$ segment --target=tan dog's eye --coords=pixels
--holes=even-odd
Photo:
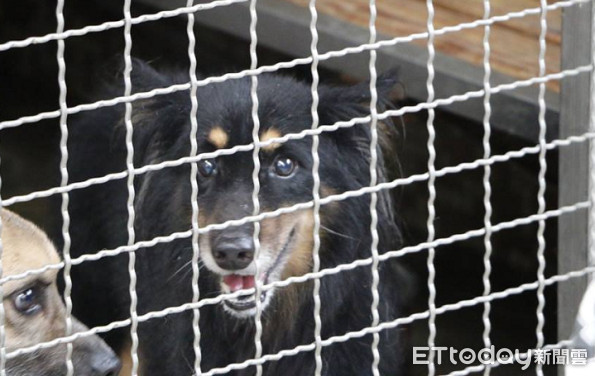
[[[16,310],[25,315],[32,315],[37,313],[41,311],[42,307],[40,300],[39,288],[29,288],[16,294],[13,299],[13,303]]]

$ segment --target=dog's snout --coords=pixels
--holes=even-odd
[[[72,357],[74,365],[75,375],[101,376],[118,376],[122,366],[120,360],[111,348],[99,337],[95,335],[93,336],[88,336],[77,339],[74,343],[73,353]],[[74,332],[82,332],[88,329],[86,326],[76,319],[73,319],[73,328]]]
[[[220,237],[215,243],[213,249],[213,255],[217,265],[226,270],[238,270],[246,268],[252,261],[254,256],[254,245],[252,237],[245,235],[247,236],[229,237]]]
[[[121,367],[121,363],[114,353],[111,350],[107,349],[100,348],[93,354],[90,360],[92,372],[93,376],[116,376],[119,374]]]

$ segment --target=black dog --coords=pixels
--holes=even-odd
[[[256,277],[265,284],[312,271],[313,219],[312,208],[263,220],[260,226],[259,276],[255,276],[253,223],[228,228],[200,235],[200,296],[205,299],[254,286]],[[134,165],[138,167],[190,155],[190,98],[188,90],[134,102],[132,116],[134,127]],[[189,229],[192,222],[190,164],[139,174],[135,179],[136,242]],[[127,190],[124,178],[71,193],[72,251],[75,256],[127,244]],[[126,170],[124,104],[84,114],[70,126],[70,178],[75,181]],[[198,87],[198,152],[202,153],[251,143],[253,126],[250,94],[251,80],[246,78]],[[244,151],[198,162],[198,195],[200,227],[253,214],[252,151]],[[137,251],[138,310],[141,314],[192,301],[191,241],[188,237]],[[200,308],[202,371],[254,358],[255,298],[249,294]],[[260,150],[260,204],[262,212],[312,200],[312,140],[310,136],[284,143],[273,143]],[[90,327],[129,317],[128,256],[124,254],[73,268],[75,314]],[[312,281],[268,290],[261,297],[264,355],[314,342],[313,285]],[[321,268],[328,268],[371,256],[369,194],[321,206],[320,252]],[[141,370],[143,375],[191,375],[194,363],[192,310],[162,318],[145,321],[139,327]],[[369,158],[370,124],[361,124],[320,135],[321,197],[370,185]],[[322,278],[320,294],[323,339],[371,326],[372,274],[369,265]],[[260,139],[264,141],[312,127],[310,85],[277,75],[260,75],[258,84]],[[372,354],[372,334],[323,347],[323,375],[371,375]],[[320,87],[319,116],[322,125],[369,114],[370,95],[367,83],[349,87]],[[380,322],[398,318],[402,304],[398,268],[390,261],[380,263]],[[389,192],[378,192],[379,239],[380,252],[400,247],[400,233],[396,226]],[[380,332],[380,374],[399,375],[404,351],[398,328]],[[309,375],[315,370],[314,351],[307,351],[263,364],[265,375]],[[187,76],[158,73],[144,63],[135,62],[132,77],[136,92],[188,81]],[[126,329],[110,333],[106,339],[116,350],[124,351],[127,342]],[[393,74],[379,78],[378,88],[382,106],[396,79]],[[386,180],[381,153],[377,172],[380,181]],[[254,375],[254,366],[228,374]],[[108,95],[122,95],[122,87]]]

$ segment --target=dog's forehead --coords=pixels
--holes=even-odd
[[[254,108],[251,96],[251,83],[248,79],[215,84],[205,89],[204,95],[206,96],[204,103],[208,103],[199,119],[201,127],[204,133],[204,139],[216,149],[228,148],[233,146],[250,144],[253,140],[254,116]],[[291,78],[265,75],[259,79],[258,90],[258,118],[259,136],[261,141],[280,137],[289,133],[295,133],[311,126],[311,95],[309,87]]]
[[[247,144],[252,142],[251,134],[249,139],[244,140],[237,136],[239,135],[230,128],[219,124],[215,124],[210,127],[206,136],[206,140],[216,149],[221,149],[243,144]],[[271,151],[282,145],[274,140],[282,137],[283,135],[282,131],[277,127],[273,126],[268,126],[261,129],[259,133],[259,141],[268,143],[262,149],[266,151]]]
[[[2,221],[2,230],[1,234],[2,244],[2,258],[3,276],[8,276],[22,273],[30,270],[42,268],[47,265],[59,263],[60,259],[53,245],[44,233],[32,223],[13,213],[4,208],[0,214]],[[48,283],[52,283],[57,272],[56,270],[49,270],[34,277]]]

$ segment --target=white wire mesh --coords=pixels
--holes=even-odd
[[[490,178],[491,176],[491,165],[484,166],[483,183],[484,194],[483,199],[483,203],[485,212],[484,217],[484,226],[485,230],[484,241],[484,272],[482,277],[484,289],[483,295],[488,295],[491,291],[491,285],[490,278],[492,267],[491,263],[492,247],[492,223],[491,186]],[[484,28],[483,45],[484,52],[483,61],[484,74],[483,79],[483,85],[485,93],[483,103],[484,108],[483,127],[484,135],[483,140],[483,158],[486,159],[491,156],[491,147],[490,143],[491,131],[491,127],[490,120],[491,116],[490,89],[491,68],[490,59],[490,36],[491,26],[487,24]],[[484,304],[484,309],[482,317],[482,322],[484,326],[483,337],[483,344],[484,348],[490,348],[491,344],[490,334],[491,330],[491,322],[490,318],[491,306],[489,301]],[[483,0],[484,12],[484,19],[489,18],[491,10],[490,0]],[[484,369],[484,376],[489,376],[491,368],[489,366]]]
[[[140,241],[133,245],[128,245],[106,250],[102,250],[92,254],[85,255],[72,259],[72,265],[78,265],[84,262],[95,261],[107,257],[112,257],[123,253],[135,251],[141,248],[148,248],[160,243],[165,243],[191,236],[191,231],[183,231],[164,236],[158,236],[148,241]],[[533,154],[537,154],[540,149],[538,145],[515,150],[501,155],[494,155],[487,159],[479,159],[475,161],[442,168],[436,171],[436,177],[459,173],[463,171],[509,161],[516,158],[520,158]],[[368,187],[327,196],[321,199],[321,206],[332,203],[382,190],[392,189],[428,179],[429,173],[411,175],[406,178],[395,179],[389,182],[378,184],[374,187]],[[262,213],[256,216],[249,216],[239,220],[230,220],[222,223],[209,225],[199,229],[199,234],[204,234],[210,231],[257,221],[313,207],[313,202],[310,201]],[[555,140],[546,144],[546,149],[551,150],[561,147],[588,141],[595,138],[595,132],[587,132],[583,134]],[[60,262],[24,272],[1,278],[0,284],[15,280],[22,279],[35,274],[39,274],[51,269],[60,269],[64,267],[64,263]],[[42,194],[36,192],[30,195],[16,196],[10,199],[4,200],[6,206],[19,202],[27,202],[39,197],[45,197],[52,194],[45,190]],[[276,138],[260,144],[269,144],[273,142],[283,142],[283,138]],[[210,156],[217,153],[204,153],[203,156]],[[78,185],[77,188],[85,187],[90,185]],[[591,68],[579,70],[589,72]],[[177,161],[176,165],[182,164]]]
[[[259,199],[260,187],[260,180],[259,176],[261,163],[259,155],[260,149],[259,145],[260,121],[258,112],[259,108],[259,101],[257,93],[258,87],[258,76],[255,75],[251,77],[251,86],[250,97],[252,102],[251,117],[253,122],[252,137],[254,145],[252,156],[254,166],[252,176],[253,189],[252,193],[253,215],[257,216],[260,212],[260,203]],[[256,307],[254,340],[255,346],[255,353],[254,357],[258,358],[262,356],[262,314],[261,289],[259,255],[261,251],[260,238],[260,222],[256,221],[254,224],[253,239],[254,245],[255,275],[255,286],[254,290]],[[250,5],[250,69],[256,69],[258,65],[257,49],[258,39],[256,29],[258,19],[256,10],[257,0],[251,0]],[[258,364],[256,368],[256,376],[262,375],[263,370],[262,365]]]
[[[537,273],[539,285],[537,292],[538,305],[537,306],[537,322],[536,333],[537,341],[536,348],[542,348],[545,341],[543,332],[545,323],[545,317],[543,312],[545,305],[544,286],[546,261],[545,256],[545,249],[546,243],[544,235],[546,224],[544,220],[540,220],[538,224],[537,236],[538,244],[537,258],[539,264]],[[539,86],[539,98],[538,96],[539,110],[538,120],[539,124],[539,144],[540,148],[539,157],[539,170],[538,179],[539,189],[537,194],[538,206],[538,214],[544,213],[546,209],[545,195],[546,185],[545,176],[547,168],[546,155],[547,151],[545,147],[547,126],[545,118],[546,109],[545,96],[546,85],[542,82]],[[547,15],[547,3],[545,0],[540,2],[542,8],[542,12],[540,17],[539,52],[539,76],[545,75],[546,65],[545,57],[546,51]],[[536,366],[537,375],[543,376],[543,365],[539,363]]]
[[[372,296],[371,311],[372,319],[371,326],[377,326],[380,321],[380,317],[378,308],[380,299],[378,288],[380,279],[378,267],[379,267],[379,254],[378,245],[379,241],[378,226],[378,214],[377,210],[378,194],[374,191],[370,196],[370,229],[372,240],[370,248],[372,263],[372,275],[371,292]],[[377,109],[378,95],[377,88],[376,51],[371,49],[369,61],[370,85],[370,114],[371,118],[370,129],[371,134],[370,141],[370,186],[372,187],[376,185],[378,181],[377,171],[378,159],[377,147],[378,143],[378,113]],[[380,338],[378,333],[374,333],[371,348],[373,357],[372,366],[372,374],[376,376],[380,375],[379,365],[380,361],[380,353],[378,349]],[[375,43],[377,35],[376,30],[376,25],[377,12],[375,0],[370,0],[369,9],[370,12],[369,31],[370,36],[369,43]]]
[[[318,150],[319,144],[319,135],[312,135],[312,168],[313,186],[312,190],[313,206],[313,232],[312,267],[314,273],[320,270],[320,181],[319,169],[320,161]],[[312,77],[311,93],[312,97],[311,113],[312,117],[312,130],[316,130],[319,125],[318,106],[319,102],[318,89],[319,80],[318,67],[318,41],[316,0],[311,0],[309,4],[309,9],[311,17],[310,30],[312,40],[310,49],[312,57],[311,71]],[[322,374],[322,369],[323,365],[322,356],[321,336],[322,326],[320,311],[321,307],[320,290],[320,279],[314,279],[313,296],[314,305],[313,309],[314,321],[315,359],[315,366],[314,375],[319,376]]]
[[[128,245],[135,244],[135,230],[134,226],[135,218],[135,210],[134,203],[135,197],[134,176],[131,172],[134,168],[134,154],[132,112],[132,102],[125,103],[125,116],[124,120],[126,129],[126,135],[125,139],[126,147],[127,186],[128,197],[127,200],[127,208],[128,218],[127,223]],[[138,372],[139,361],[138,356],[138,346],[139,342],[138,333],[138,315],[137,310],[138,298],[136,288],[137,284],[136,263],[136,253],[133,251],[128,253],[129,261],[128,265],[129,283],[130,309],[130,342],[131,376],[136,376]],[[132,25],[131,21],[131,0],[124,0],[123,12],[125,17],[124,34],[125,45],[124,50],[124,95],[129,96],[132,91],[132,83],[131,79],[132,63],[131,52],[132,46],[131,29]]]
[[[62,198],[64,261],[8,277],[0,275],[0,285],[52,269],[65,269],[66,336],[6,353],[4,345],[4,310],[0,306],[0,374],[4,374],[4,360],[65,343],[68,347],[66,360],[68,376],[73,374],[72,342],[76,339],[130,325],[132,376],[138,373],[138,323],[186,311],[193,311],[194,373],[204,375],[214,375],[255,366],[257,376],[263,373],[263,364],[300,353],[314,351],[316,367],[315,375],[323,375],[323,368],[322,351],[327,346],[372,334],[372,373],[380,376],[378,344],[381,332],[419,320],[429,320],[428,347],[436,345],[436,319],[438,315],[482,304],[483,347],[491,347],[491,302],[534,290],[538,300],[537,311],[536,348],[563,347],[566,342],[546,346],[543,332],[545,323],[545,287],[571,279],[587,275],[595,271],[592,265],[576,271],[545,277],[545,220],[582,210],[592,211],[593,191],[589,200],[550,210],[546,210],[546,152],[586,142],[593,144],[595,112],[591,107],[591,129],[587,133],[547,142],[545,90],[548,82],[578,75],[594,74],[595,58],[591,64],[549,74],[545,70],[547,12],[584,3],[590,4],[590,0],[559,1],[549,5],[541,0],[540,7],[490,17],[490,0],[484,0],[484,19],[448,27],[434,28],[434,6],[432,0],[427,0],[428,15],[426,32],[377,41],[375,21],[377,14],[375,0],[370,0],[369,42],[361,45],[323,53],[318,53],[318,37],[316,0],[309,1],[311,44],[309,57],[258,67],[257,53],[257,0],[250,0],[250,69],[201,79],[196,76],[195,36],[193,28],[196,12],[248,1],[217,1],[197,5],[191,0],[182,8],[134,17],[130,13],[130,0],[124,2],[124,19],[78,29],[64,30],[63,1],[59,1],[56,12],[58,25],[55,33],[0,44],[0,52],[56,40],[58,45],[59,84],[60,90],[59,109],[0,122],[0,130],[55,118],[60,119],[61,186],[2,199],[2,207],[60,194]],[[257,277],[253,291],[256,297],[255,336],[254,358],[204,372],[200,367],[204,350],[200,348],[199,308],[239,296],[244,292],[224,294],[213,298],[201,296],[198,288],[199,266],[199,236],[214,230],[254,223],[255,260],[260,252],[260,221],[309,208],[314,212],[313,269],[305,275],[263,285]],[[123,96],[70,107],[66,103],[64,39],[120,28],[124,28],[125,91]],[[68,115],[125,103],[126,147],[127,151],[126,170],[77,182],[69,182],[67,166]],[[128,190],[128,244],[113,249],[101,250],[75,258],[70,257],[68,198],[71,191],[125,178]],[[131,80],[131,26],[142,23],[182,15],[188,16],[187,31],[190,82],[133,94]],[[128,253],[130,318],[72,334],[70,267]],[[187,157],[134,167],[132,108],[135,101],[189,89],[192,107],[190,114],[190,153]],[[157,236],[149,240],[135,241],[134,180],[136,176],[185,164],[190,164],[192,221],[190,230]],[[199,154],[197,147],[197,89],[209,84],[251,76],[252,119],[254,124],[252,143]],[[192,300],[184,304],[138,315],[137,306],[135,261],[137,250],[183,238],[192,238]],[[252,194],[253,214],[243,218],[199,227],[197,165],[199,161],[237,153],[251,151],[254,167],[252,178],[254,186]],[[260,141],[257,91],[259,74],[306,64],[311,66],[312,128],[297,133]],[[266,146],[312,136],[313,180],[312,200],[266,212],[260,210],[259,195],[260,149]],[[260,294],[271,289],[313,279],[314,317],[314,342],[269,354],[263,354]],[[369,50],[370,96],[370,115],[331,124],[319,125],[318,106],[319,63],[329,59],[361,53]],[[361,195],[370,195],[370,229],[372,240],[370,257],[328,268],[321,268],[319,255],[320,241],[320,207]],[[376,50],[427,38],[428,101],[378,113]],[[320,197],[319,148],[320,134],[370,123],[370,186]],[[371,325],[361,330],[323,338],[320,316],[320,279],[325,276],[347,272],[360,267],[370,267],[372,271]],[[428,152],[427,172],[378,183],[377,172],[378,122],[389,118],[427,110]],[[379,254],[376,204],[379,192],[423,181],[428,183],[427,241]],[[434,38],[455,32],[483,27],[483,89],[435,99],[434,88]],[[540,14],[539,76],[495,86],[491,85],[490,31],[493,24]],[[428,310],[386,322],[379,320],[378,269],[383,261],[427,250],[428,292]],[[435,129],[434,124],[436,108],[483,97],[484,116],[483,120],[482,159],[436,169]],[[491,95],[539,84],[539,144],[497,155],[491,152]],[[436,178],[483,168],[483,227],[438,239],[434,227],[436,216]],[[437,247],[483,236],[484,251],[483,295],[449,304],[436,305],[435,258]],[[492,220],[491,167],[498,163],[505,163],[535,154],[539,161],[538,210],[536,214],[494,224]],[[503,230],[534,223],[538,224],[537,281],[496,292],[492,292],[491,276],[492,235]],[[478,372],[490,373],[491,366],[472,366],[449,374],[462,375]],[[428,374],[436,374],[435,359],[430,351]],[[595,153],[591,150],[591,163],[595,165]],[[544,374],[538,363],[537,374]]]
[[[196,43],[194,31],[195,18],[193,13],[188,13],[187,31],[188,41],[188,53],[190,65],[189,70],[189,74],[191,83],[190,94],[191,101],[190,120],[191,127],[190,136],[190,142],[191,146],[190,157],[195,157],[198,152],[197,136],[198,128],[197,118],[198,104],[196,93],[197,90],[196,59],[195,47]],[[199,229],[198,216],[199,212],[198,199],[198,171],[197,162],[192,162],[191,167],[190,179],[191,185],[191,197],[192,217],[191,221],[192,231],[192,257],[191,261],[192,267],[192,303],[195,304],[200,300],[200,293],[198,285],[199,275]],[[194,371],[197,375],[201,375],[201,364],[202,354],[200,346],[200,339],[201,337],[199,324],[200,316],[200,312],[196,307],[193,311],[193,318],[192,325],[194,337],[193,343],[195,360],[194,361]],[[187,7],[192,7],[194,0],[188,0]]]
[[[189,89],[190,84],[180,84],[126,96],[118,97],[89,104],[83,104],[66,109],[69,115],[113,105],[152,97]],[[348,47],[340,50],[327,52],[318,56],[320,62],[330,59],[371,50],[398,45],[428,38],[428,32],[421,32],[402,37],[398,37],[377,42],[372,44],[368,43],[362,44],[356,47]],[[307,57],[253,69],[249,69],[235,73],[229,73],[219,76],[213,76],[197,81],[199,87],[218,82],[261,74],[267,72],[273,72],[287,68],[292,68],[298,65],[311,64],[313,58]],[[491,17],[486,20],[479,20],[441,28],[434,30],[434,36],[440,36],[465,30],[526,17],[530,15],[540,14],[542,8],[531,8],[516,12],[511,12],[504,15]],[[0,130],[21,125],[59,117],[61,112],[57,110],[0,122]],[[502,85],[504,90],[510,90],[520,87],[533,85],[542,82],[543,78],[534,77],[528,80],[517,81],[506,85]],[[571,0],[557,2],[547,6],[547,12],[583,3],[587,3],[592,0]],[[0,51],[14,48],[11,41],[0,45]],[[546,81],[553,79],[560,79],[564,76],[553,75],[547,75]],[[476,92],[469,92],[472,97],[484,95]],[[105,25],[99,26],[97,31],[108,30]],[[160,12],[154,19],[160,19],[164,17]],[[35,43],[43,43],[48,41],[34,39]],[[31,41],[22,45],[15,46],[22,47],[34,43]],[[55,37],[47,40],[61,39],[66,35],[60,35],[62,38]],[[212,7],[221,5],[217,2],[213,2]],[[465,96],[463,100],[471,99],[471,96]],[[89,32],[81,30],[82,36]],[[492,91],[493,94],[500,91]],[[210,9],[210,7],[199,9]]]
[[[67,144],[68,138],[67,115],[65,110],[67,107],[66,99],[67,89],[65,77],[66,65],[64,57],[65,44],[63,39],[58,41],[57,58],[59,68],[58,79],[59,88],[60,92],[59,97],[59,102],[61,114],[60,119],[60,130],[61,134],[60,147],[61,158],[60,162],[61,184],[62,187],[68,185],[68,171],[67,167],[68,157],[68,151]],[[70,221],[68,209],[69,199],[69,192],[61,193],[62,236],[64,243],[62,252],[64,263],[64,281],[65,285],[63,294],[66,308],[65,329],[65,335],[70,335],[72,332],[72,304],[71,293],[72,289],[70,248],[71,242],[69,231]],[[64,5],[64,1],[58,1],[56,9],[57,27],[57,33],[64,32],[64,17],[63,13]],[[74,366],[72,360],[73,344],[68,342],[65,363],[66,361],[66,376],[72,376],[74,373]]]
[[[428,157],[427,167],[428,169],[428,190],[429,194],[427,204],[428,216],[426,225],[427,227],[428,238],[427,242],[432,242],[435,237],[435,226],[434,222],[436,216],[435,209],[436,189],[435,185],[436,179],[435,163],[436,157],[436,151],[434,143],[436,135],[434,125],[435,113],[435,109],[428,109],[428,116],[426,124],[428,135],[427,143]],[[436,290],[435,281],[436,271],[434,263],[435,257],[435,247],[429,247],[427,259],[428,280],[427,278],[429,317],[428,324],[429,328],[428,341],[427,346],[431,349],[435,348],[436,332]],[[428,55],[427,66],[428,78],[427,76],[426,86],[428,94],[428,102],[432,102],[435,96],[434,89],[434,78],[435,74],[434,65],[435,51],[434,42],[435,36],[434,23],[434,6],[432,0],[427,0],[426,4],[428,13],[427,24],[428,35],[427,44]],[[428,376],[434,376],[436,372],[435,353],[431,351],[428,357]]]

